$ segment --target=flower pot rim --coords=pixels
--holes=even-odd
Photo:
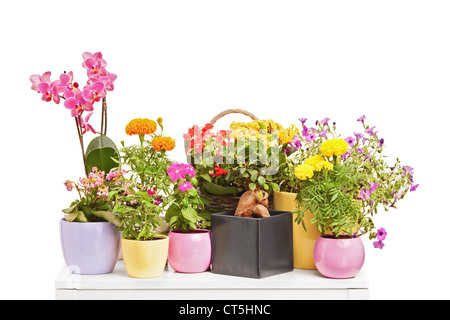
[[[331,234],[324,234],[326,235],[321,235],[318,237],[327,240],[356,240],[361,238],[359,237],[354,237],[351,235],[344,235],[346,234],[341,235],[340,234],[338,238],[336,238]],[[342,238],[341,237],[341,236],[346,236]]]
[[[165,235],[158,235],[154,237],[156,238],[160,238],[158,239],[143,240],[131,239],[121,238],[121,240],[132,241],[145,243],[143,242],[151,242],[157,240],[164,240],[169,239],[169,237]]]
[[[274,190],[273,192],[275,193],[284,194],[297,194],[295,195],[299,194],[295,192],[283,191],[278,191]]]
[[[198,229],[193,229],[188,232],[181,232],[180,229],[178,229],[170,230],[171,233],[182,234],[200,234],[207,233],[211,232],[211,230],[200,228]],[[202,231],[200,232],[191,232],[193,231]]]
[[[216,212],[211,214],[211,218],[213,216],[224,216],[233,217],[233,219],[238,219],[251,220],[258,221],[266,219],[272,219],[275,217],[286,214],[292,214],[292,212],[281,210],[268,210],[271,215],[268,217],[259,218],[249,217],[238,216],[234,215],[235,210],[225,210],[227,211]],[[273,216],[272,213],[277,213]]]
[[[62,219],[60,221],[71,224],[73,223],[76,224],[103,224],[107,223],[105,224],[111,224],[109,223],[113,224],[113,223],[106,221],[97,221],[93,222],[85,221],[87,222],[73,221],[68,221],[64,218],[60,218]]]

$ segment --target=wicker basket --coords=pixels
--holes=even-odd
[[[227,211],[235,210],[237,206],[241,195],[245,192],[244,191],[231,195],[215,195],[204,192],[200,194],[211,202],[208,206],[209,209],[214,212]],[[247,111],[240,109],[228,109],[216,115],[209,123],[214,125],[217,121],[226,115],[236,113],[245,115],[249,117],[253,120],[259,120],[255,115]],[[271,193],[269,196],[269,210],[273,210],[273,196]]]

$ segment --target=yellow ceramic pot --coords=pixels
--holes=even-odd
[[[158,239],[146,241],[133,240],[127,239],[122,239],[121,243],[122,247],[123,260],[128,274],[130,277],[139,278],[150,278],[159,277],[163,272],[167,261],[169,245],[169,239],[167,236],[159,235]]]
[[[305,222],[306,232],[302,225],[295,222],[296,215],[293,213],[293,249],[294,267],[301,269],[317,269],[314,260],[314,247],[317,240],[321,234],[317,229],[317,224],[311,224],[310,221],[313,216],[309,210],[307,210],[304,215],[303,221]],[[288,192],[278,192],[274,191],[274,210],[287,211],[293,212],[297,211],[298,203],[296,199],[297,194]]]

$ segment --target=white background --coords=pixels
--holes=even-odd
[[[0,4],[0,81],[1,129],[0,299],[54,299],[54,279],[63,263],[59,239],[59,221],[62,211],[77,195],[66,191],[62,183],[67,179],[76,179],[83,174],[80,149],[73,119],[63,105],[43,102],[38,94],[30,89],[29,75],[52,70],[54,80],[65,70],[74,72],[76,81],[83,87],[87,79],[82,64],[82,51],[102,52],[108,63],[108,71],[118,74],[115,91],[108,94],[108,135],[116,142],[137,143],[125,135],[124,126],[135,117],[164,118],[166,132],[176,138],[177,148],[171,153],[174,159],[183,161],[182,134],[190,126],[207,122],[220,111],[230,108],[243,108],[263,119],[272,118],[285,125],[297,124],[300,117],[309,118],[308,123],[328,117],[337,123],[344,137],[361,129],[356,119],[363,114],[385,140],[385,149],[393,161],[398,156],[403,163],[415,167],[415,180],[420,187],[400,202],[397,210],[382,211],[374,218],[378,227],[384,227],[388,233],[384,250],[375,249],[365,237],[366,253],[365,271],[370,278],[370,299],[450,299],[448,232],[449,221],[448,192],[449,151],[447,131],[450,94],[450,1],[423,1],[261,1],[41,1],[5,1]],[[231,120],[247,120],[244,116],[230,116],[216,124],[225,129]],[[90,122],[99,130],[99,104]]]

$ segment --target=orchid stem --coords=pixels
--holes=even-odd
[[[86,176],[88,176],[88,173],[86,163],[86,158],[84,150],[83,135],[80,127],[81,121],[80,117],[82,116],[80,115],[79,115],[75,117],[75,121],[78,135],[82,152],[83,162],[84,167]]]

